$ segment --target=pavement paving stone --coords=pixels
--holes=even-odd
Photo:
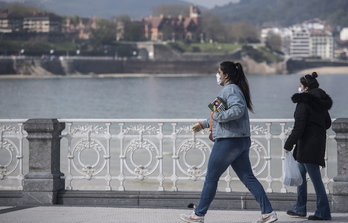
[[[187,209],[171,209],[129,208],[101,207],[93,207],[85,206],[81,207],[73,206],[58,206],[21,207],[0,207],[0,223],[85,223],[164,223],[182,223],[178,216],[182,213],[188,213],[193,210]],[[205,223],[249,223],[254,222],[260,218],[260,212],[253,210],[209,210],[205,218]],[[278,222],[287,223],[301,222],[310,223],[319,222],[317,221],[310,221],[305,218],[292,217],[287,215],[284,211],[278,211]],[[348,213],[332,213],[333,220],[329,221],[319,221],[322,223],[327,222],[344,223],[348,223]]]

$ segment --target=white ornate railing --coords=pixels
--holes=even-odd
[[[199,120],[197,119],[59,119],[60,122],[65,122],[66,126],[61,135],[61,170],[64,174],[67,190],[151,190],[194,191],[201,190],[209,155],[213,145],[208,138],[208,130],[196,134],[192,133],[190,127]],[[283,145],[293,125],[293,119],[251,119],[252,143],[250,153],[251,162],[255,174],[262,184],[267,192],[283,192],[294,191],[295,187],[287,187],[282,184],[283,154]],[[28,155],[28,146],[25,138],[27,134],[23,129],[23,123],[27,120],[0,120],[0,189],[22,189],[24,176],[28,171],[27,159]],[[337,144],[334,138],[334,132],[328,131],[326,163],[327,168],[322,169],[323,179],[328,193],[332,192],[333,177],[337,175]],[[247,191],[230,167],[220,179],[219,190],[228,192],[235,191]],[[310,187],[308,191],[314,191]]]

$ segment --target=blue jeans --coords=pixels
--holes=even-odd
[[[249,157],[249,153],[251,142],[250,137],[245,137],[243,138],[236,138],[216,139],[208,162],[207,173],[201,194],[199,203],[195,210],[196,215],[200,216],[204,216],[207,212],[211,203],[216,195],[217,187],[219,179],[229,166],[231,165],[239,178],[253,195],[260,206],[262,214],[273,212],[273,209],[267,197],[263,187],[253,174]]]
[[[293,206],[292,211],[298,214],[305,215],[307,214],[306,204],[307,202],[307,184],[306,175],[307,171],[315,189],[316,197],[316,203],[317,209],[314,215],[317,217],[327,220],[331,219],[331,215],[329,203],[321,175],[319,165],[306,163],[298,163],[299,168],[303,179],[303,184],[297,187],[297,197],[296,204]]]

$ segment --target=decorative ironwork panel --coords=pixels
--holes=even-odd
[[[0,190],[11,190],[9,189],[22,190],[23,188],[24,172],[23,155],[23,143],[25,138],[27,134],[23,129],[23,123],[27,120],[0,120]]]

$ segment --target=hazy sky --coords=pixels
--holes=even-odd
[[[201,5],[206,7],[209,9],[211,9],[215,7],[216,6],[220,6],[225,5],[231,2],[236,3],[234,2],[238,2],[241,0],[184,0],[184,1],[195,4],[196,5]],[[20,2],[24,0],[0,0],[0,1],[11,2]],[[38,2],[51,1],[56,1],[54,0],[34,0]],[[73,1],[75,0],[71,0]],[[140,1],[142,0],[138,0]]]
[[[195,4],[204,6],[210,9],[217,5],[217,6],[221,6],[229,3],[230,2],[238,2],[241,0],[184,0],[186,1]],[[1,1],[10,2],[19,2],[22,0],[3,0]],[[42,1],[44,1],[45,0],[40,0]]]
[[[186,0],[184,1],[190,2],[194,4],[200,5],[204,6],[208,8],[212,8],[217,5],[219,6],[227,4],[230,2],[239,2],[239,0]]]

